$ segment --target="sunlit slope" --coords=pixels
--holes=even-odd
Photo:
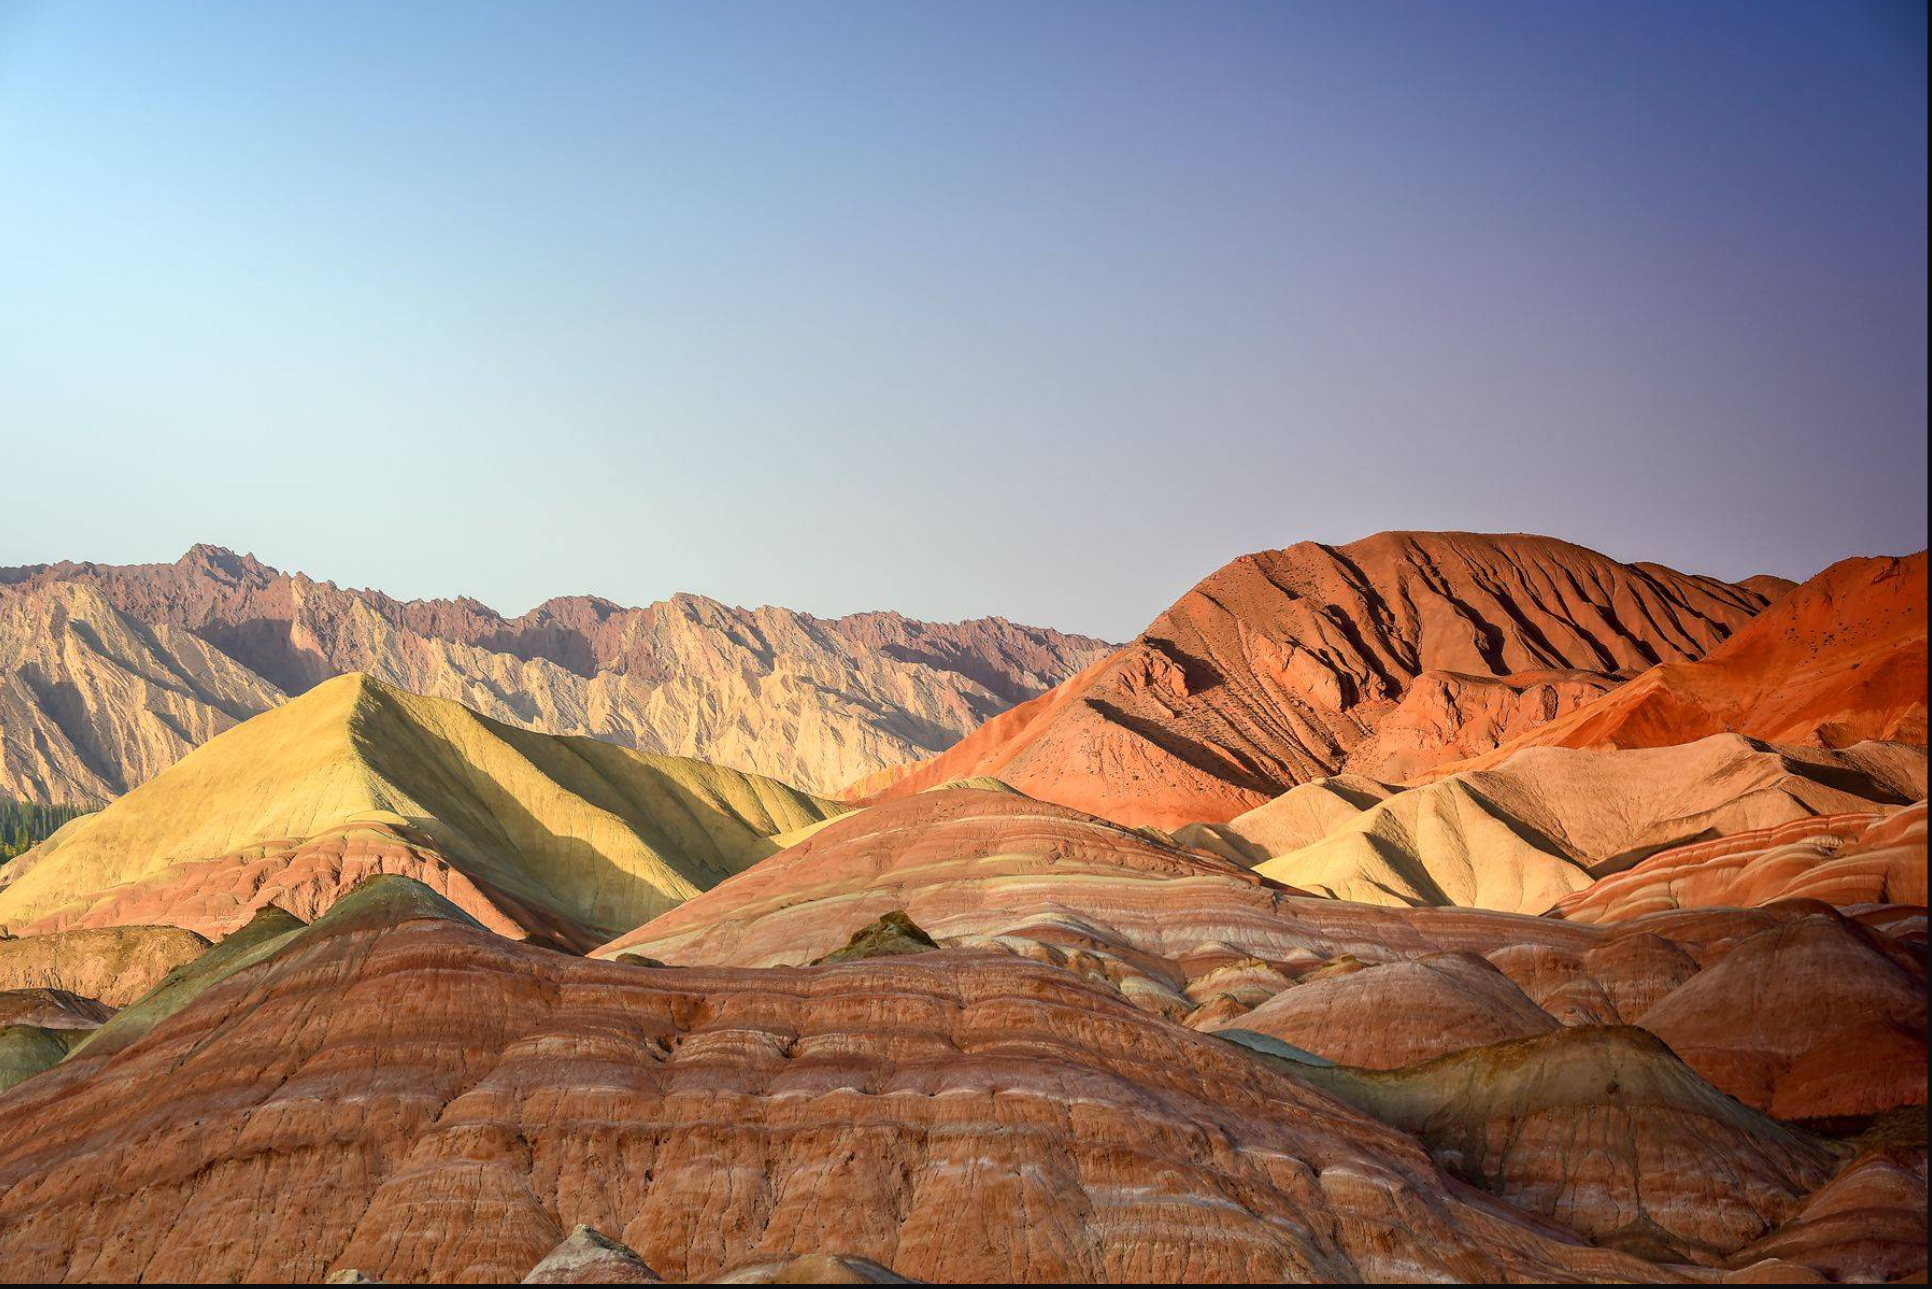
[[[142,919],[223,931],[241,923],[272,894],[356,880],[372,871],[438,870],[424,878],[456,898],[471,892],[529,930],[621,931],[662,912],[778,848],[769,838],[818,822],[843,808],[767,778],[682,758],[643,754],[590,739],[540,734],[491,721],[454,702],[417,696],[355,673],[331,680],[209,742],[160,776],[16,861],[0,894],[0,924],[20,930],[118,923],[138,906]],[[280,901],[310,917],[333,898],[331,888]]]

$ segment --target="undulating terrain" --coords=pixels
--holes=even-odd
[[[0,574],[1,795],[99,804],[0,867],[0,1262],[18,1281],[749,1282],[1901,1282],[1926,1277],[1926,557],[1846,559],[1805,582],[1714,580],[1526,535],[1395,533],[1244,555],[1206,578],[1123,648],[994,620],[938,628],[885,613],[830,621],[685,597],[641,610],[563,599],[508,621],[469,601],[404,603],[285,575],[205,546],[169,567],[62,565]]]

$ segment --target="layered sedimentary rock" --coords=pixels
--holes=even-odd
[[[111,566],[68,563],[0,571],[0,795],[47,802],[97,801],[128,791],[222,729],[339,674],[362,671],[404,689],[463,702],[494,719],[547,732],[587,735],[657,753],[687,755],[826,791],[886,766],[937,752],[989,717],[1062,681],[1107,652],[1102,642],[991,618],[952,624],[925,623],[884,612],[826,620],[778,608],[740,609],[688,594],[635,610],[586,596],[551,600],[518,618],[505,618],[473,600],[404,601],[281,572],[218,548],[199,545],[174,564]]]
[[[339,677],[220,736],[144,786],[68,827],[0,871],[0,924],[22,934],[92,926],[168,923],[216,936],[235,929],[272,902],[308,919],[370,872],[403,873],[426,881],[495,930],[587,946],[645,920],[779,848],[778,835],[825,820],[841,807],[763,777],[680,758],[647,755],[596,740],[543,735],[485,719],[458,704],[411,695],[361,675]]]
[[[1927,1156],[1924,1114],[1920,1111],[1914,1122],[1899,1124],[1897,1133],[1877,1133],[1879,1141],[1858,1143],[1862,1152],[1828,1183],[1809,1196],[1799,1211],[1780,1227],[1729,1260],[1737,1268],[1772,1259],[1837,1281],[1906,1283],[1924,1280],[1927,1268]]]
[[[170,972],[206,952],[210,941],[198,934],[175,926],[125,926],[80,930],[16,938],[0,937],[0,989],[13,990],[42,988],[61,990],[117,1008],[141,997]]]
[[[1714,1085],[1748,1104],[1785,1120],[1855,1119],[1926,1101],[1926,999],[1923,961],[1841,917],[1822,913],[1780,923],[1748,937],[1644,1013],[1639,1020]]]
[[[1837,1162],[1824,1142],[1779,1124],[1715,1090],[1653,1036],[1638,1028],[1572,1028],[1477,1048],[1389,1072],[1295,1066],[1300,1077],[1422,1140],[1445,1166],[1524,1210],[1562,1223],[1599,1243],[1662,1261],[1717,1262],[1738,1252],[1797,1215],[1806,1196],[1829,1180]]]
[[[1219,1042],[1168,1026],[1069,974],[1005,956],[950,951],[793,970],[649,969],[571,957],[492,935],[418,884],[384,877],[344,900],[274,954],[230,975],[110,1059],[78,1054],[0,1098],[0,1258],[16,1278],[314,1280],[350,1266],[380,1281],[520,1279],[581,1222],[613,1235],[668,1280],[835,1249],[920,1280],[1652,1279],[1645,1263],[1583,1244],[1458,1189],[1410,1139]]]
[[[1606,747],[1661,747],[1728,731],[1775,743],[1845,748],[1866,739],[1925,744],[1927,736],[1927,554],[1923,551],[1905,558],[1863,558],[1841,561],[1795,589],[1707,657],[1696,661],[1667,660],[1597,700],[1509,742],[1487,756],[1447,767],[1452,770],[1489,764],[1523,746]]]
[[[1572,920],[1597,922],[1624,920],[1661,910],[1706,907],[1752,907],[1783,900],[1810,899],[1841,907],[1868,904],[1926,905],[1927,899],[1927,806],[1924,800],[1890,813],[1828,814],[1669,849],[1624,872],[1607,876],[1557,903],[1553,915]]]
[[[1494,744],[1572,708],[1595,687],[1659,662],[1695,660],[1722,642],[1766,603],[1755,591],[1650,565],[1623,565],[1595,552],[1543,537],[1390,532],[1339,548],[1308,543],[1237,559],[1195,587],[1128,646],[1049,693],[996,718],[938,758],[856,783],[847,795],[863,800],[900,795],[971,775],[995,775],[1025,792],[1126,823],[1164,827],[1229,820],[1296,785],[1346,768],[1373,778],[1465,755],[1469,744]],[[1371,737],[1390,718],[1399,722],[1380,743]]]
[[[1555,1031],[1560,1024],[1525,995],[1510,979],[1478,955],[1465,952],[1428,955],[1310,981],[1284,990],[1233,1022],[1230,1027],[1267,1035],[1335,1063],[1372,1069],[1392,1069],[1465,1049]]]
[[[1389,795],[1335,826],[1320,839],[1259,864],[1256,872],[1311,892],[1370,903],[1453,904],[1538,913],[1591,886],[1597,875],[1626,868],[1663,847],[1817,816],[1901,804],[1923,796],[1925,750],[1893,744],[1862,744],[1842,752],[1774,747],[1725,734],[1678,747],[1627,751],[1526,748],[1492,769],[1471,771]],[[1315,785],[1308,785],[1217,830],[1254,851],[1278,828],[1272,814]]]

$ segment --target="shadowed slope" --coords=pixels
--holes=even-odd
[[[1582,696],[1521,701],[1530,688],[1569,683],[1549,674],[1582,670],[1601,676],[1704,655],[1765,603],[1753,591],[1648,565],[1630,566],[1565,542],[1517,535],[1388,533],[1337,549],[1310,543],[1239,558],[1195,587],[1128,646],[1049,693],[995,719],[940,757],[853,785],[855,800],[901,795],[949,780],[993,774],[1025,792],[1123,822],[1164,827],[1227,820],[1300,783],[1348,768],[1378,778],[1392,764],[1390,751],[1357,766],[1349,758],[1402,703],[1425,671],[1472,678],[1464,686],[1503,682],[1505,701],[1431,702],[1428,714],[1411,711],[1399,741],[1404,768],[1456,755],[1464,716],[1481,724],[1485,743],[1514,735],[1516,722],[1546,719]]]
[[[596,741],[542,735],[492,722],[456,704],[405,693],[359,675],[334,680],[223,735],[147,785],[67,828],[0,872],[0,921],[19,931],[106,924],[171,922],[214,933],[233,929],[271,901],[308,918],[369,872],[405,872],[429,881],[496,930],[591,943],[673,905],[777,848],[770,837],[828,818],[839,807],[768,779],[676,758],[650,756]]]
[[[1927,1083],[1925,978],[1923,964],[1838,916],[1815,915],[1766,929],[1750,937],[1642,1015],[1640,1021],[1716,1086],[1750,1105],[1786,1120],[1856,1119],[1904,1105],[1925,1105]]]
[[[1530,1212],[1559,1221],[1600,1243],[1659,1260],[1715,1260],[1736,1252],[1796,1214],[1804,1197],[1831,1177],[1834,1161],[1821,1142],[1778,1124],[1715,1090],[1645,1030],[1583,1027],[1479,1047],[1389,1072],[1283,1065],[1373,1116],[1419,1137],[1448,1168]]]

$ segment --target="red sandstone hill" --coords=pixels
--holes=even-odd
[[[1771,742],[1841,748],[1869,738],[1924,744],[1927,738],[1927,552],[1900,558],[1858,558],[1841,561],[1784,596],[1704,660],[1662,663],[1615,690],[1479,758],[1443,768],[1443,773],[1493,764],[1525,746],[1640,748],[1666,746],[1728,731]]]
[[[1072,974],[1006,956],[950,952],[783,970],[665,969],[586,960],[494,936],[408,878],[377,880],[234,967],[112,1055],[77,1054],[0,1097],[0,1261],[16,1279],[310,1281],[353,1268],[381,1282],[517,1280],[581,1223],[608,1234],[669,1281],[828,1251],[920,1279],[958,1281],[1647,1281],[1673,1273],[1598,1247],[1452,1181],[1413,1140],[1223,1042],[1148,1017]]]
[[[1210,576],[1163,613],[1137,640],[1044,695],[994,718],[941,756],[859,781],[846,794],[855,801],[891,798],[964,777],[995,776],[1032,795],[1127,823],[1171,827],[1193,821],[1223,822],[1304,781],[1345,768],[1375,778],[1402,777],[1481,750],[1589,702],[1622,677],[1661,663],[1694,661],[1722,643],[1768,602],[1758,591],[1649,564],[1627,565],[1581,547],[1532,535],[1386,533],[1338,548],[1312,543],[1242,557]]]

